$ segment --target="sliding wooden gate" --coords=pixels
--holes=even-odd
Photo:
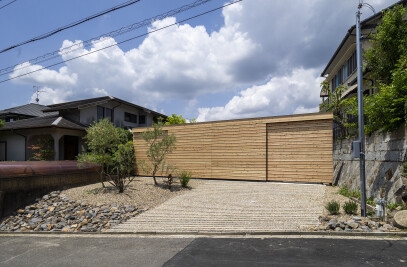
[[[200,178],[223,179],[289,181],[328,183],[332,183],[332,113],[315,113],[309,114],[246,119],[164,126],[164,130],[169,134],[174,134],[177,139],[175,151],[169,155],[167,161],[175,166],[180,170],[187,170],[193,172],[193,177]],[[136,163],[141,160],[149,161],[146,156],[147,145],[140,135],[146,128],[133,128]],[[137,174],[142,175],[150,175],[142,170],[138,164],[136,164]]]

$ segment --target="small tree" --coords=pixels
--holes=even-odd
[[[366,62],[366,69],[371,71],[373,78],[375,78],[378,83],[383,83],[387,84],[391,83],[392,77],[392,72],[396,67],[396,65],[402,56],[407,54],[407,22],[403,19],[406,15],[406,10],[402,5],[398,5],[384,12],[382,22],[378,25],[376,35],[375,33],[371,41],[372,47],[364,52],[364,58]]]
[[[171,117],[167,117],[165,124],[165,125],[180,124],[184,124],[186,123],[186,119],[181,115],[172,114],[172,116]]]
[[[5,121],[0,119],[0,128],[2,128],[4,126],[5,122]]]
[[[53,160],[55,155],[55,152],[53,148],[53,143],[54,141],[51,135],[43,135],[41,136],[40,136],[36,139],[36,143],[28,147],[30,149],[33,151],[33,155],[32,159],[40,161]]]
[[[149,129],[142,133],[142,137],[148,144],[148,148],[146,152],[147,156],[150,161],[151,165],[149,169],[152,173],[155,185],[159,185],[156,180],[156,175],[160,168],[164,169],[162,165],[165,161],[165,157],[175,149],[176,138],[174,134],[169,135],[162,129],[164,124],[161,118],[159,121],[153,124],[153,129],[149,131]],[[140,162],[140,166],[144,163]]]
[[[89,162],[101,165],[100,178],[103,187],[105,187],[104,182],[108,176],[111,180],[106,181],[108,182],[117,188],[120,193],[123,192],[126,186],[125,179],[130,176],[133,170],[134,156],[132,141],[128,141],[131,136],[126,132],[129,132],[120,128],[116,128],[108,119],[104,119],[98,122],[94,122],[87,130],[87,133],[85,137],[89,152],[80,154],[78,157],[80,164]],[[130,184],[132,179],[128,180]]]

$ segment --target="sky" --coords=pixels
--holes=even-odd
[[[350,27],[355,24],[355,14],[359,0],[244,0],[210,13],[161,30],[161,28],[222,6],[233,1],[213,0],[184,12],[157,20],[148,20],[148,25],[118,36],[97,38],[87,47],[80,43],[132,24],[149,19],[195,1],[191,0],[142,0],[134,4],[58,33],[46,39],[31,43],[0,54],[0,69],[15,66],[7,73],[1,71],[0,82],[10,78],[14,79],[0,83],[0,110],[36,101],[33,86],[40,87],[39,103],[44,105],[108,95],[120,98],[165,114],[181,114],[188,119],[195,118],[199,121],[207,121],[318,112],[321,73]],[[78,0],[64,1],[42,0],[18,0],[0,10],[0,50],[11,46],[125,2],[125,0]],[[378,11],[398,1],[392,0],[365,0]],[[33,62],[28,60],[59,50],[54,59],[43,62]],[[363,11],[362,19],[374,14],[366,7]],[[16,77],[45,67],[44,70],[20,77]],[[115,44],[137,36],[141,36],[125,43]],[[1,0],[0,7],[12,1]],[[84,55],[107,46],[110,48]],[[63,61],[67,62],[51,67],[47,66]],[[73,44],[75,49],[67,50]]]

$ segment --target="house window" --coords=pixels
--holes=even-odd
[[[104,118],[104,112],[105,108],[103,107],[97,106],[97,119],[98,121]]]
[[[113,110],[109,108],[105,108],[105,118],[109,118],[110,121],[113,122]]]
[[[112,123],[113,119],[113,111],[112,109],[99,106],[97,106],[97,120],[100,120],[104,118],[109,118],[109,119]]]
[[[139,118],[139,124],[146,124],[146,116],[144,115],[140,115]]]
[[[124,119],[126,122],[137,123],[137,115],[135,114],[133,114],[126,112],[125,111],[124,116],[125,114]]]

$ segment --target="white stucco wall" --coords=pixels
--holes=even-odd
[[[107,103],[99,105],[99,106],[112,109],[114,110],[114,123],[116,127],[129,127],[133,128],[136,127],[140,127],[151,126],[153,121],[153,114],[145,112],[144,110],[130,106],[131,105],[122,104],[112,101]],[[97,106],[93,106],[88,108],[82,109],[80,111],[80,122],[83,124],[88,125],[97,119]],[[137,123],[128,122],[124,120],[125,118],[125,112],[137,115]],[[139,124],[140,119],[139,118],[140,115],[146,115],[146,124]]]
[[[5,141],[7,144],[7,160],[10,161],[24,161],[25,159],[25,138],[22,136],[13,133],[7,132],[0,132],[0,141]]]

